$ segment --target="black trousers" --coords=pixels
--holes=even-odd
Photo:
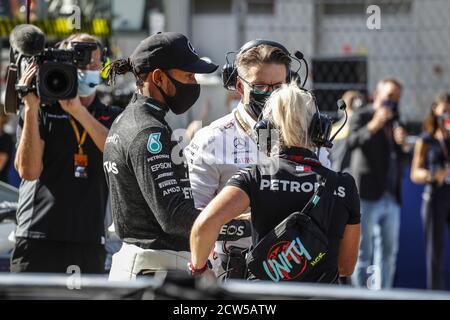
[[[96,274],[105,273],[105,260],[106,254],[104,245],[98,244],[76,243],[61,242],[37,239],[17,238],[11,258],[10,272],[17,272],[44,273],[71,273],[79,271],[83,274]]]
[[[434,188],[429,184],[424,191],[422,209],[422,216],[425,230],[426,250],[427,287],[429,289],[443,290],[445,286],[444,275],[444,245],[445,227],[448,226],[450,232],[450,185],[446,185],[438,188]]]

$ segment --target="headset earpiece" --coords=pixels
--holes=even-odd
[[[316,112],[313,117],[309,127],[309,134],[310,138],[314,145],[318,147],[322,147],[331,148],[333,143],[330,142],[330,138],[332,126],[332,122],[331,118],[326,115],[321,114]]]
[[[232,64],[227,63],[223,66],[222,71],[222,79],[223,85],[227,90],[234,91],[236,90],[237,77],[237,73],[234,67],[234,66],[233,62]]]
[[[293,81],[297,84],[298,87],[302,87],[302,83],[300,75],[296,72],[292,70],[289,70],[289,72],[288,77],[286,82],[289,83]]]
[[[328,116],[320,113],[314,94],[307,90],[302,88],[300,88],[311,95],[315,105],[316,111],[309,125],[309,137],[315,146],[319,148],[321,147],[332,148],[332,143],[330,139],[332,127],[332,119]],[[276,128],[271,121],[267,119],[260,119],[256,124],[254,128],[254,132],[256,136],[256,140],[257,144],[259,150],[265,150],[270,151],[271,143],[271,134],[270,136],[271,129]],[[262,137],[265,139],[261,141]],[[265,131],[265,134],[262,133]]]
[[[260,40],[253,40],[246,43],[242,46],[238,52],[228,52],[226,55],[226,62],[222,69],[222,82],[224,87],[228,90],[232,91],[236,90],[237,72],[235,62],[235,57],[251,49],[260,45],[267,45],[275,47],[280,49],[287,55],[292,59],[299,61],[296,56],[292,56],[288,50],[282,45],[274,41],[266,40],[258,39]],[[289,83],[291,79],[300,79],[300,76],[298,75],[298,71],[289,70],[286,81]],[[232,62],[228,61],[228,57],[231,53],[235,53],[235,56]]]
[[[254,133],[256,137],[256,143],[259,150],[266,150],[268,155],[269,154],[271,146],[271,131],[274,127],[270,120],[266,119],[261,119],[255,124],[254,129]],[[260,139],[265,138],[265,141]]]

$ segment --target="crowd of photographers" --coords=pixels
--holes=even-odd
[[[129,58],[115,61],[110,67],[109,81],[113,83],[116,76],[131,72],[136,78],[137,90],[126,109],[103,105],[96,93],[105,59],[102,45],[95,37],[85,34],[73,35],[58,45],[58,50],[39,55],[16,32],[11,39],[14,56],[8,83],[14,82],[14,93],[7,93],[7,104],[18,101],[17,149],[14,164],[21,178],[17,216],[16,242],[11,261],[11,272],[43,272],[66,273],[69,266],[77,266],[82,273],[103,273],[105,261],[105,214],[109,194],[116,231],[124,245],[113,257],[111,279],[131,279],[163,269],[189,270],[194,275],[211,268],[217,276],[228,272],[229,277],[255,278],[255,273],[248,275],[244,256],[294,211],[294,202],[300,210],[313,202],[325,216],[337,208],[330,227],[321,228],[330,246],[316,256],[307,259],[318,241],[304,239],[292,248],[302,249],[288,259],[285,246],[278,276],[288,279],[300,257],[313,266],[322,263],[322,267],[300,272],[322,272],[302,279],[306,281],[337,283],[339,277],[350,277],[354,286],[366,286],[372,265],[380,267],[382,288],[393,287],[399,241],[401,174],[412,158],[411,180],[427,185],[424,194],[423,212],[427,254],[427,286],[434,289],[444,289],[444,229],[450,222],[450,155],[450,94],[442,94],[434,101],[414,151],[406,142],[407,133],[400,121],[398,109],[402,93],[402,85],[398,79],[387,78],[379,82],[373,95],[373,103],[363,104],[358,92],[348,92],[343,96],[349,116],[348,124],[331,126],[316,110],[315,100],[309,92],[295,91],[303,85],[299,75],[290,71],[294,60],[301,63],[302,55],[292,55],[280,44],[270,41],[249,42],[237,53],[236,62],[224,67],[224,86],[237,92],[241,101],[231,113],[197,132],[184,152],[172,138],[172,130],[163,118],[169,110],[181,115],[194,104],[201,91],[194,74],[215,72],[217,66],[200,58],[187,38],[177,33],[160,33],[143,40]],[[280,173],[265,184],[262,162],[273,160],[274,150],[263,153],[253,130],[255,126],[269,124],[279,129],[282,138],[277,155],[282,157]],[[0,128],[0,171],[11,161],[11,142],[6,141]],[[294,116],[283,118],[276,112],[288,112],[309,109],[298,119]],[[237,231],[229,237],[221,232],[224,225]],[[333,172],[338,172],[334,193],[326,193],[334,181]],[[75,74],[76,90],[67,87],[71,75]],[[35,40],[40,31],[27,29],[27,35]],[[267,270],[276,271],[275,259],[269,259],[271,264]],[[329,148],[330,134],[336,137],[333,148]],[[16,63],[25,56],[27,63]],[[252,164],[252,171],[244,171]],[[63,78],[66,87],[60,87]]]

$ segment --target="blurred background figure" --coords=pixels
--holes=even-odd
[[[26,10],[26,0],[9,0],[10,10],[11,15],[15,18],[17,19],[21,19],[24,17]],[[38,19],[37,12],[37,1],[33,0],[31,0],[30,15],[30,21],[35,21]]]
[[[389,288],[393,285],[399,241],[400,217],[400,184],[404,154],[403,150],[406,144],[406,133],[399,123],[398,105],[402,94],[402,86],[399,81],[393,78],[386,78],[378,83],[374,96],[374,101],[372,105],[368,105],[354,113],[351,119],[349,128],[350,132],[347,139],[347,146],[351,152],[350,163],[350,170],[358,184],[361,201],[361,240],[358,263],[353,276],[353,281],[356,286],[365,286],[372,266],[381,272],[381,288]]]
[[[186,134],[187,142],[190,142],[198,131],[202,128],[205,122],[208,118],[210,113],[211,105],[209,100],[207,99],[203,104],[203,108],[202,112],[199,116],[199,120],[195,120],[190,123],[189,124],[186,129]]]
[[[360,92],[351,90],[352,91],[346,91],[342,97],[347,107],[346,109],[348,117],[347,123],[345,125],[336,137],[333,143],[333,147],[330,152],[329,156],[333,170],[339,172],[348,170],[350,162],[350,153],[347,147],[346,140],[349,134],[349,122],[352,116],[354,111],[355,111],[364,105],[364,96]],[[331,136],[333,136],[338,131],[346,117],[342,116],[333,126]]]
[[[424,122],[424,131],[418,140],[415,147],[411,173],[411,178],[415,183],[426,184],[423,194],[422,215],[425,233],[426,249],[427,283],[427,288],[441,290],[445,288],[444,283],[444,244],[445,226],[450,227],[450,158],[449,154],[450,150],[450,93],[445,92],[439,95],[435,98],[430,111]]]
[[[200,120],[193,120],[188,126],[186,130],[186,135],[189,140],[191,140],[195,135],[202,127],[202,121]]]
[[[5,126],[8,124],[10,116],[3,114],[0,117],[0,181],[7,183],[9,183],[9,170],[13,153],[14,146],[13,137],[5,131]]]

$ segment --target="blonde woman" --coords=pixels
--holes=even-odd
[[[330,172],[319,163],[309,137],[308,128],[315,111],[315,103],[311,94],[293,84],[283,86],[272,94],[265,106],[263,113],[264,118],[270,120],[274,127],[279,131],[280,141],[277,147],[278,152],[272,154],[268,163],[251,166],[236,173],[229,181],[227,185],[209,204],[202,212],[194,223],[190,239],[192,258],[189,266],[192,273],[197,275],[206,269],[207,259],[222,226],[243,212],[250,206],[253,243],[256,244],[277,225],[292,213],[301,210],[313,195],[318,181],[318,172]],[[352,274],[356,262],[359,243],[359,227],[360,215],[359,198],[354,180],[349,174],[339,173],[334,194],[335,199],[330,226],[326,234],[329,242],[328,250],[320,264],[309,277],[307,281],[315,282],[336,283],[339,276],[348,276]],[[295,276],[284,273],[284,279],[295,278]],[[332,199],[324,199],[320,201],[329,201]],[[279,170],[270,170],[275,167]]]

